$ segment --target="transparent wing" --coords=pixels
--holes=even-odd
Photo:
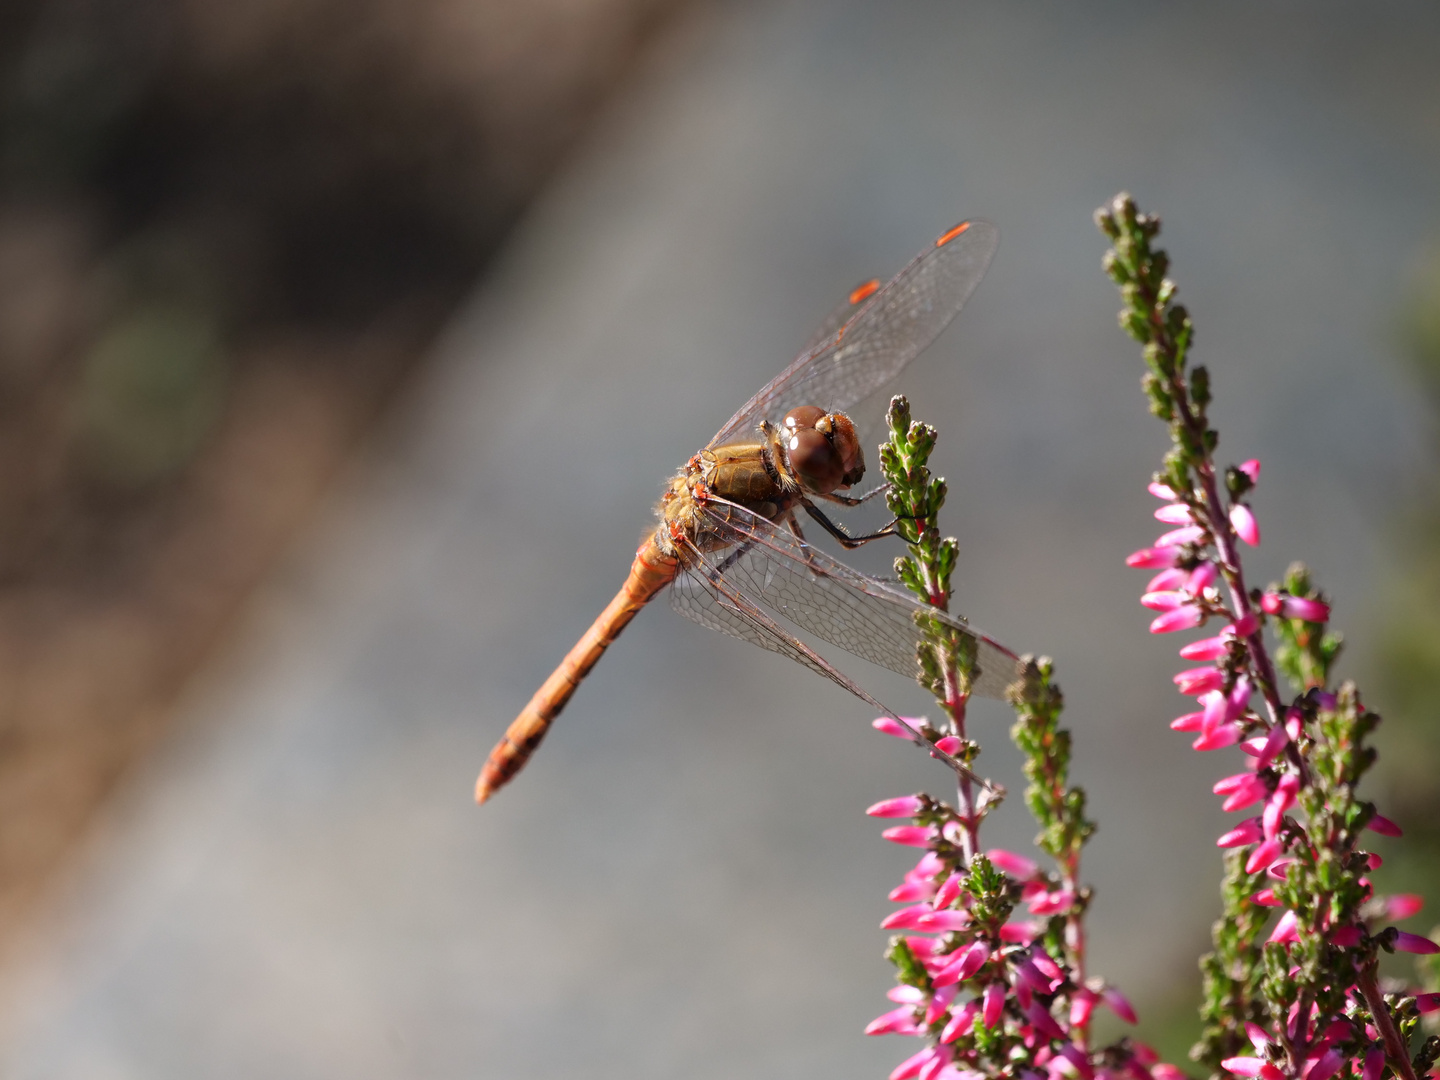
[[[711,447],[750,433],[763,418],[778,423],[789,409],[807,403],[834,410],[848,409],[890,381],[912,359],[930,344],[961,309],[984,273],[998,245],[998,229],[988,221],[974,220],[953,227],[917,256],[893,280],[860,303],[855,313],[817,344],[804,352],[740,409],[709,443]]]
[[[973,641],[977,655],[971,693],[1004,701],[1007,688],[1024,674],[1022,666],[1015,653],[975,630],[964,621],[923,604],[899,585],[860,573],[767,520],[734,505],[713,499],[704,509],[708,528],[725,547],[692,553],[733,592],[851,654],[910,677],[918,676],[917,649],[924,637],[916,616],[935,618]]]
[[[853,694],[879,713],[890,717],[908,729],[912,725],[869,694],[796,638],[786,632],[703,558],[699,550],[691,546],[684,553],[685,568],[672,584],[670,591],[671,606],[680,614],[700,624],[746,641],[791,659]],[[958,773],[988,789],[991,785],[915,731],[915,741],[921,745],[929,745],[933,753]]]
[[[870,279],[854,288],[844,301],[831,311],[813,333],[803,348],[800,355],[807,355],[823,346],[879,291],[883,283],[878,279]]]

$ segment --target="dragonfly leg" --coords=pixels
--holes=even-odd
[[[813,550],[806,540],[793,510],[788,510],[786,514],[786,522],[790,530],[798,541],[807,565],[811,573],[817,576],[825,576],[825,571],[816,563]]]
[[[893,519],[890,523],[873,533],[857,536],[851,535],[827,516],[807,499],[802,499],[806,512],[846,549],[855,549],[873,540],[894,535],[897,521]]]
[[[754,548],[756,541],[752,539],[747,539],[736,546],[734,550],[721,562],[715,567],[715,571],[720,574],[724,574],[749,551]]]
[[[819,497],[835,503],[849,507],[853,507],[861,505],[878,495],[890,490],[887,482],[858,497],[845,495],[836,492],[822,493],[814,493]]]

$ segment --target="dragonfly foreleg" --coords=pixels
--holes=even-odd
[[[887,525],[872,533],[858,536],[851,535],[821,511],[807,499],[800,500],[807,513],[846,549],[853,549],[878,538],[895,535],[897,520],[893,519]]]
[[[857,497],[845,495],[835,492],[823,493],[815,492],[817,496],[840,505],[851,507],[860,506],[876,496],[888,491],[890,486],[887,482],[880,485],[863,495]]]

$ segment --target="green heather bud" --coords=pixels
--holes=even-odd
[[[1150,325],[1143,313],[1128,309],[1119,313],[1119,324],[1125,332],[1138,341],[1144,342],[1148,340],[1150,335]]]
[[[1193,404],[1202,411],[1207,407],[1211,400],[1210,381],[1208,371],[1202,364],[1194,368],[1190,374],[1190,397]]]

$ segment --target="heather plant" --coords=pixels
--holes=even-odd
[[[1210,378],[1205,368],[1188,363],[1195,332],[1155,241],[1160,225],[1122,194],[1095,217],[1112,246],[1104,265],[1122,293],[1121,326],[1144,347],[1143,387],[1151,413],[1168,425],[1172,445],[1149,488],[1166,532],[1126,561],[1154,573],[1141,597],[1157,634],[1212,629],[1178,650],[1189,666],[1173,679],[1192,707],[1169,725],[1200,751],[1236,754],[1243,767],[1214,786],[1226,812],[1249,814],[1216,841],[1225,852],[1221,917],[1214,926],[1212,951],[1202,959],[1204,1032],[1190,1056],[1213,1075],[1272,1080],[1412,1080],[1431,1073],[1440,1054],[1440,1038],[1424,1032],[1425,1015],[1440,1012],[1440,963],[1422,964],[1422,987],[1381,978],[1380,955],[1401,951],[1439,962],[1440,944],[1389,924],[1417,913],[1419,896],[1376,896],[1368,876],[1380,863],[1366,836],[1401,834],[1356,788],[1376,757],[1367,740],[1379,722],[1353,683],[1332,680],[1341,637],[1330,629],[1330,607],[1305,566],[1292,565],[1282,580],[1259,589],[1247,583],[1240,552],[1261,542],[1252,501],[1261,474],[1258,460],[1217,465],[1218,434],[1209,426]],[[977,1077],[1181,1080],[1185,1073],[1133,1038],[1093,1046],[1090,1019],[1099,1004],[1134,1024],[1135,1011],[1119,990],[1085,969],[1085,917],[1093,895],[1081,879],[1081,850],[1095,827],[1086,817],[1084,792],[1069,782],[1070,733],[1060,725],[1063,700],[1050,659],[1025,658],[1023,677],[1011,688],[1012,738],[1024,756],[1027,806],[1041,828],[1036,843],[1048,862],[982,845],[981,826],[1003,797],[1004,789],[960,775],[953,803],[922,793],[881,801],[868,813],[912,822],[885,829],[885,839],[924,851],[889,898],[903,905],[884,920],[898,984],[888,995],[897,1006],[870,1023],[868,1033],[915,1036],[924,1044],[891,1072],[891,1080],[973,1080]],[[926,468],[936,431],[911,419],[905,399],[896,398],[881,459],[899,532],[909,549],[895,566],[901,581],[928,604],[946,609],[957,546],[937,531],[946,485]],[[976,657],[938,619],[927,630],[919,659],[922,680],[936,695],[941,721],[916,720],[943,751],[976,770],[980,747],[966,732],[966,705]],[[909,740],[907,728],[882,717],[876,728]]]

